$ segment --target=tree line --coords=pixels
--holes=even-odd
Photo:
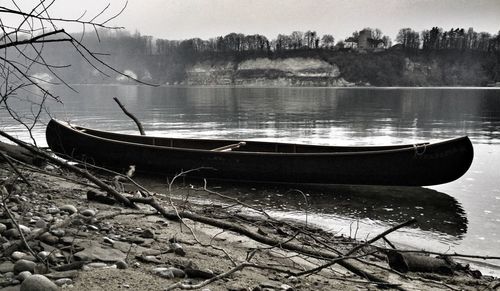
[[[411,49],[416,50],[420,49],[425,51],[453,49],[458,50],[470,50],[490,52],[500,52],[500,30],[495,36],[487,32],[476,32],[472,27],[467,30],[463,28],[452,28],[448,31],[438,27],[433,27],[432,29],[423,31],[419,33],[409,28],[404,28],[400,30],[395,40],[405,49]]]
[[[111,48],[115,52],[123,52],[129,55],[133,54],[150,55],[173,55],[190,56],[201,53],[243,53],[247,52],[262,53],[304,50],[343,50],[356,49],[361,37],[368,32],[366,39],[367,46],[363,48],[398,48],[406,50],[420,50],[427,51],[448,49],[481,51],[488,52],[500,52],[500,32],[495,35],[487,32],[477,32],[472,28],[467,29],[461,28],[454,28],[447,30],[437,27],[432,27],[431,29],[418,32],[410,28],[401,28],[396,37],[394,47],[390,38],[382,33],[379,29],[366,28],[361,31],[356,31],[349,37],[335,42],[334,36],[330,34],[319,35],[316,31],[294,31],[290,34],[278,34],[275,39],[269,39],[265,36],[260,34],[247,35],[240,33],[230,33],[226,35],[208,39],[194,38],[183,40],[154,39],[153,37],[142,35],[138,32],[132,33],[125,31],[109,31],[101,32],[99,38],[94,39],[95,45]],[[99,42],[105,38],[106,42]]]

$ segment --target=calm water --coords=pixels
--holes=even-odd
[[[289,186],[265,185],[231,185],[214,182],[213,187],[251,202],[266,203],[277,216],[301,219],[347,235],[362,237],[382,231],[392,224],[416,217],[419,221],[418,225],[390,235],[392,241],[441,252],[460,252],[479,255],[500,255],[500,153],[500,90],[479,88],[468,89],[440,88],[412,89],[394,88],[388,89],[360,88],[343,89],[327,88],[194,88],[123,86],[76,86],[79,95],[63,88],[55,88],[63,99],[64,105],[50,104],[51,115],[81,125],[120,132],[137,133],[135,126],[120,110],[111,98],[118,96],[123,104],[142,121],[147,134],[163,136],[268,140],[318,144],[359,145],[409,143],[445,139],[463,135],[469,135],[474,145],[475,159],[467,174],[455,182],[437,186],[420,188],[333,186],[329,187],[295,186],[308,195],[308,203],[296,192],[290,192]],[[3,114],[1,118],[0,128],[16,133],[26,139],[26,134]],[[45,144],[43,126],[35,128],[35,137],[41,145]]]

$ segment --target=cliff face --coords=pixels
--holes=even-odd
[[[214,63],[208,61],[196,64],[186,70],[186,83],[190,85],[229,85],[262,86],[349,86],[354,84],[345,81],[340,75],[340,71],[338,66],[319,59],[311,58],[298,58],[271,59],[267,58],[260,58],[236,62],[231,61]]]

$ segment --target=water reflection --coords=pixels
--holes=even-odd
[[[362,220],[367,219],[373,221],[388,223],[401,223],[415,217],[418,221],[413,227],[426,231],[439,232],[460,239],[467,231],[468,220],[461,204],[454,198],[447,194],[426,188],[418,187],[395,187],[373,186],[343,185],[305,185],[253,184],[217,181],[208,182],[216,191],[250,204],[263,205],[267,208],[281,211],[304,212],[336,215]],[[210,195],[211,199],[216,198]]]

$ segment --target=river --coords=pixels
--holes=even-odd
[[[429,187],[294,186],[306,194],[307,203],[302,195],[283,185],[240,185],[235,188],[230,185],[216,182],[213,187],[251,202],[267,204],[274,215],[286,218],[301,219],[347,236],[362,238],[382,231],[394,224],[416,216],[419,222],[416,226],[407,228],[389,236],[393,242],[440,252],[456,252],[477,255],[499,255],[500,227],[500,90],[487,88],[269,88],[219,87],[171,87],[79,85],[74,87],[78,93],[63,87],[52,88],[62,97],[63,104],[49,102],[49,112],[54,117],[89,127],[127,133],[137,133],[135,124],[121,112],[111,97],[119,97],[123,104],[141,120],[148,135],[206,138],[223,138],[239,140],[261,140],[332,145],[376,145],[434,141],[465,135],[470,137],[474,145],[475,156],[472,166],[464,176],[451,183]],[[4,112],[0,112],[0,128],[25,139],[29,138],[21,127],[9,119]],[[490,265],[481,265],[483,272],[499,275],[500,262],[489,261]],[[44,128],[41,124],[32,131],[39,145],[45,145]]]

